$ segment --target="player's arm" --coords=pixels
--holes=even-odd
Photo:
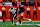
[[[19,13],[19,7],[17,10],[17,16]]]

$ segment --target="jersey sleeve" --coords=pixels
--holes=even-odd
[[[15,7],[14,10],[17,10]]]
[[[11,10],[12,9],[9,9],[9,13]]]

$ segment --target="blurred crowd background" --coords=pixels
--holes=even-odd
[[[17,2],[21,3],[22,5],[26,5],[27,7],[28,3],[31,7],[32,6],[36,4],[39,6],[40,6],[40,0],[0,0],[0,5],[6,4],[4,3],[7,2],[12,2],[12,6],[13,5],[17,4]]]
[[[26,16],[26,9],[28,5],[29,5],[31,9],[30,13],[32,21],[33,19],[33,11],[34,5],[36,5],[37,11],[37,19],[40,20],[40,0],[0,0],[0,12],[3,6],[4,5],[6,9],[6,16],[9,20],[10,16],[9,14],[8,16],[8,10],[10,9],[10,5],[13,5],[13,7],[17,8],[17,6],[23,5],[23,6],[25,9],[23,17],[24,19]],[[36,15],[34,19],[36,20]],[[1,18],[0,17],[0,19],[1,19]]]

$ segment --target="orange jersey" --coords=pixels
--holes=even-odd
[[[18,4],[21,5],[20,1],[18,1]]]

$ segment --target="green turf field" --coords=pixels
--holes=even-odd
[[[10,24],[13,22],[5,22],[5,26],[2,21],[1,23],[0,21],[0,27],[40,27],[40,26],[32,25],[14,25]],[[40,24],[40,22],[31,22],[33,23],[29,22],[24,22],[21,24]]]

